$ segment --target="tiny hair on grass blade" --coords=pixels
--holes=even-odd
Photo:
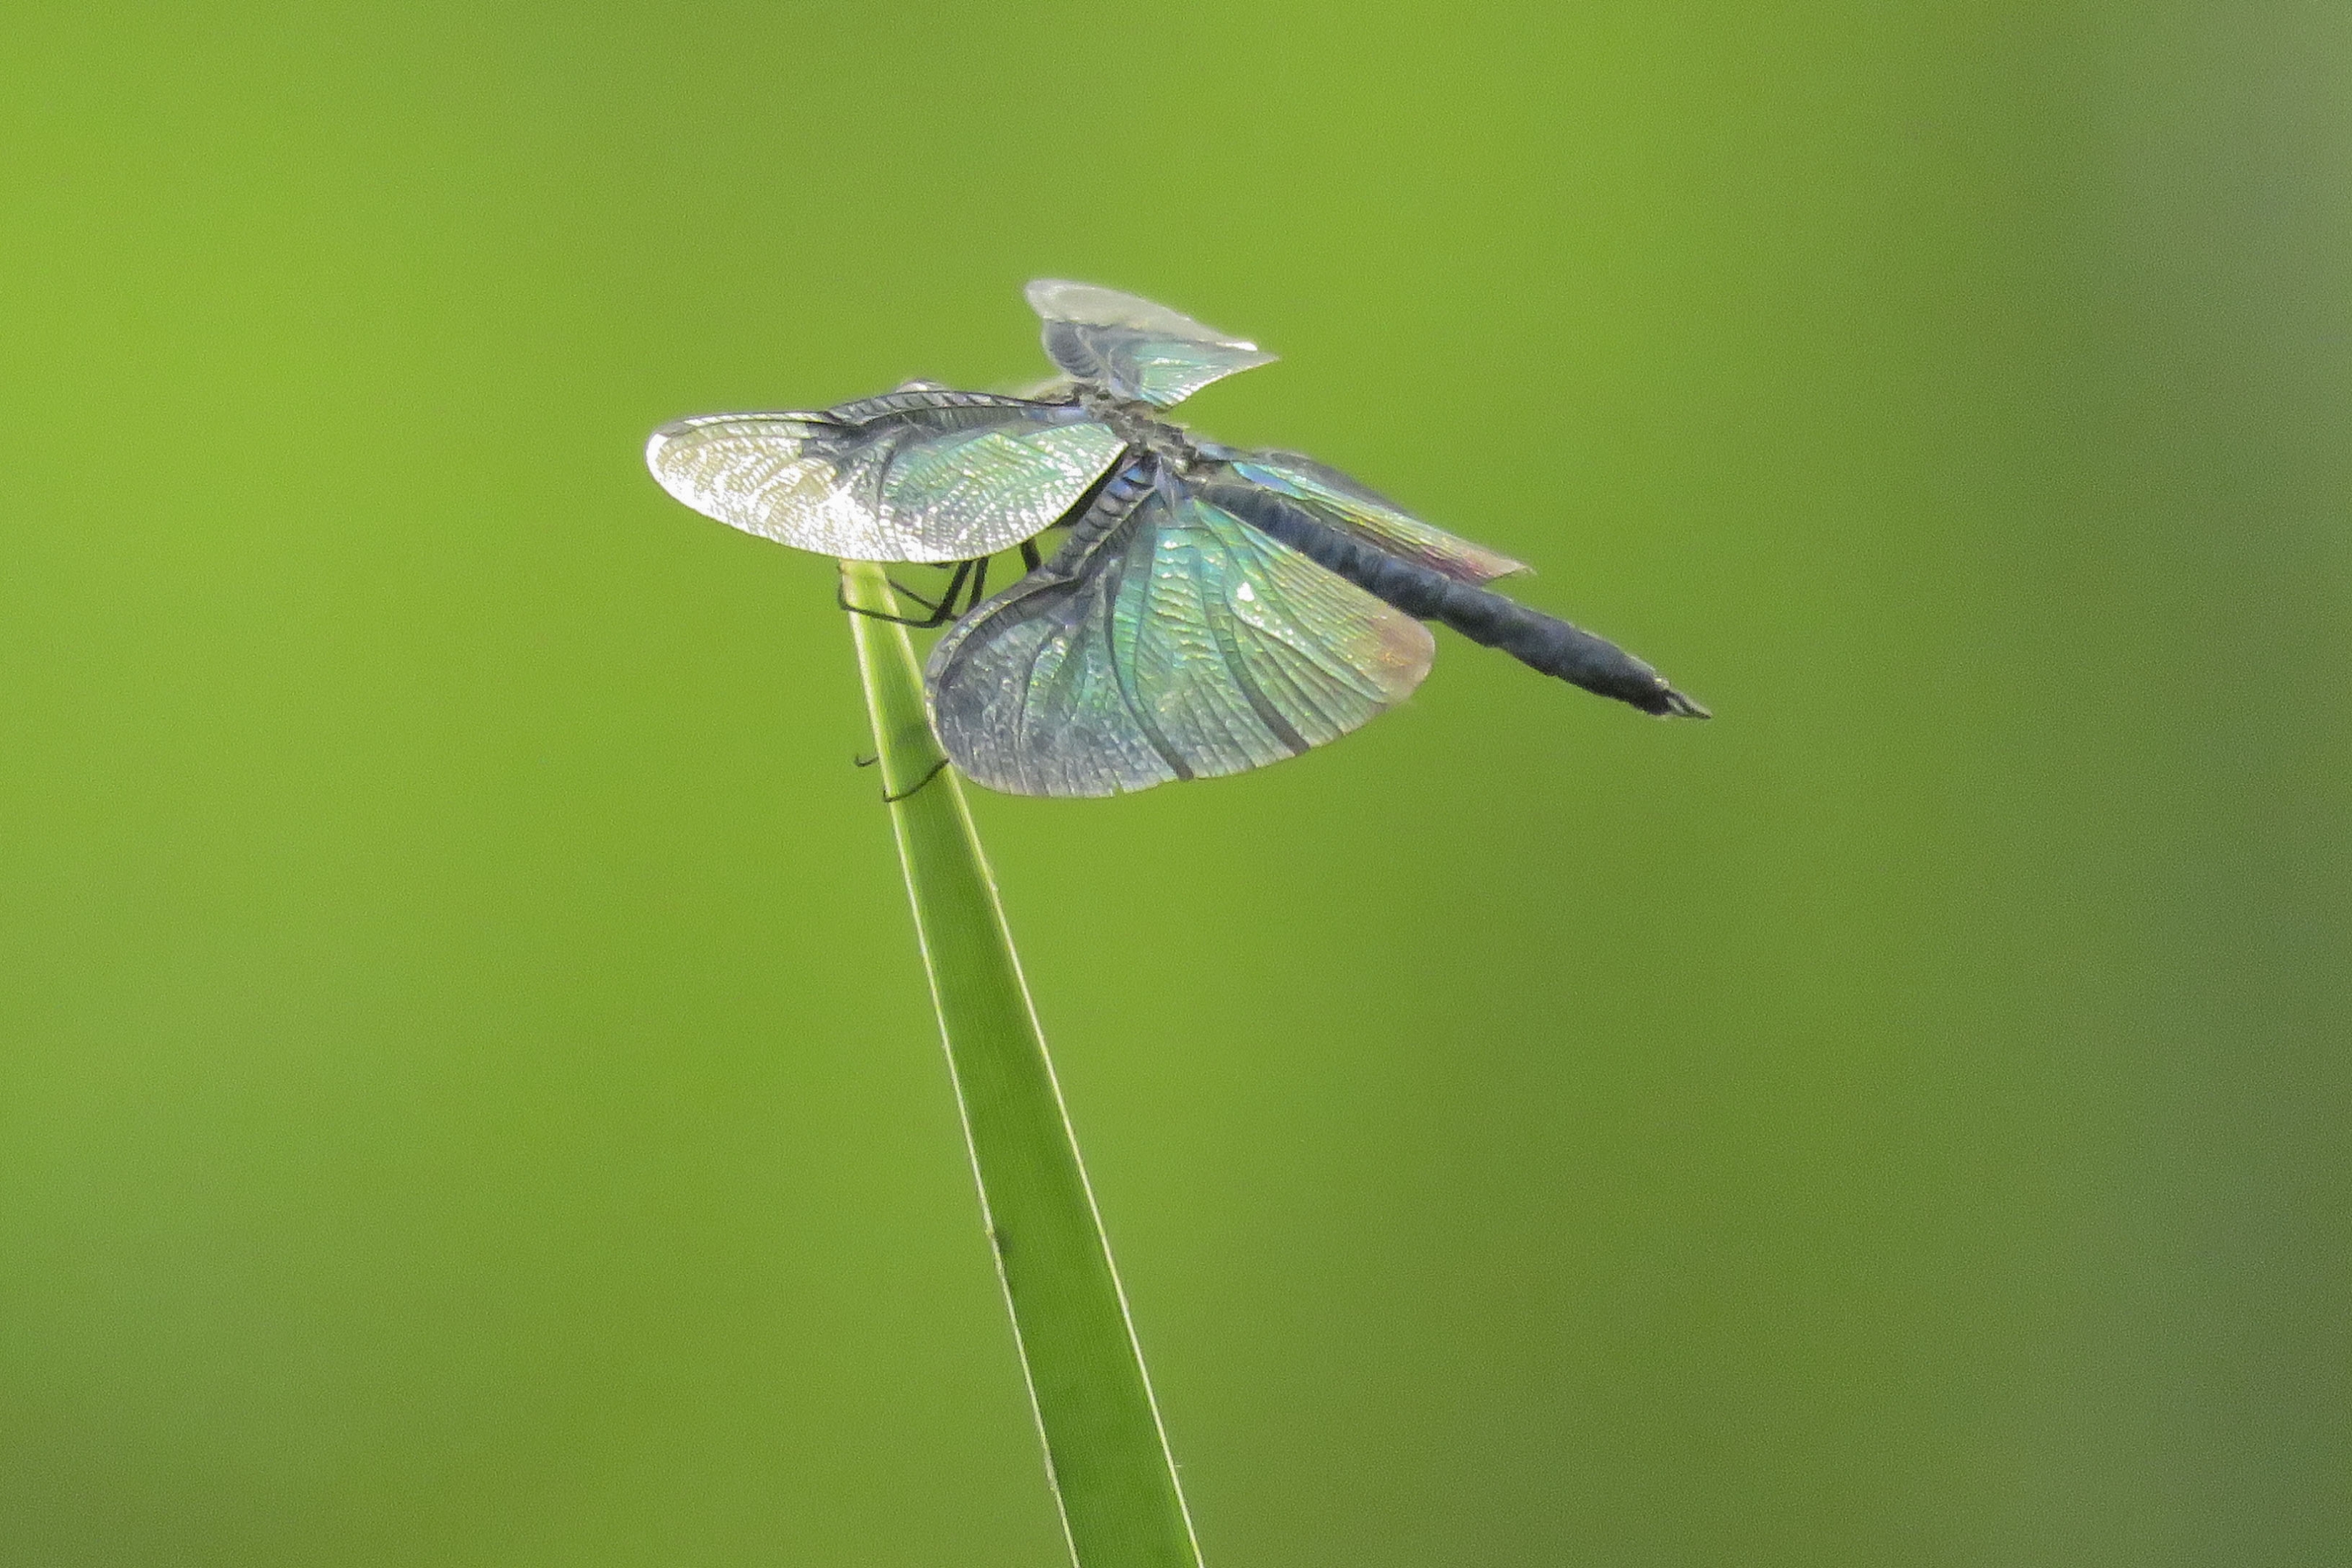
[[[1198,1551],[1133,1325],[1004,917],[961,784],[932,732],[919,668],[904,625],[855,611],[899,612],[882,566],[843,560],[842,589],[866,696],[882,782],[981,1200],[982,1224],[992,1246],[1069,1550],[1078,1568],[1199,1568]]]

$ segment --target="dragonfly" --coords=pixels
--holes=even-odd
[[[1292,451],[1236,449],[1194,434],[1165,412],[1206,384],[1276,359],[1255,345],[1130,293],[1044,279],[1026,286],[1056,378],[1024,395],[963,391],[923,380],[815,412],[714,413],[667,423],[650,437],[646,461],[667,494],[719,522],[806,551],[866,562],[932,564],[951,573],[938,600],[905,592],[929,615],[883,617],[948,628],[929,652],[924,676],[932,727],[944,752],[968,778],[996,791],[1038,796],[1102,796],[1265,767],[1334,741],[1408,698],[1432,668],[1434,621],[1548,675],[1659,717],[1708,718],[1707,710],[1615,644],[1485,586],[1528,566],[1425,521],[1345,473]],[[1018,551],[1025,571],[998,593],[986,593],[990,559]]]

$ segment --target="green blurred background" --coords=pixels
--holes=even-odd
[[[646,430],[690,411],[824,405],[919,374],[984,386],[1042,370],[1020,283],[1066,274],[1159,297],[1286,355],[1187,408],[1223,438],[1307,449],[1543,570],[1520,593],[1622,640],[1717,709],[1712,726],[1651,724],[1452,637],[1417,701],[1339,745],[1261,774],[1094,804],[980,797],[978,807],[1123,1263],[1212,1566],[2337,1564],[2352,1558],[2347,1277],[2347,523],[2352,473],[2352,14],[2339,4],[1611,3],[1495,7],[279,5],[26,9],[0,61],[0,1563],[49,1565],[1034,1565],[1060,1552],[924,994],[828,564],[728,531],[665,499],[640,467]]]

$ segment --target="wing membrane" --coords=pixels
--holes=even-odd
[[[975,782],[1013,794],[1099,796],[1265,766],[1339,737],[1409,695],[1429,669],[1434,645],[1427,628],[1212,504],[1148,460],[1113,481],[1051,563],[963,619],[933,650],[927,671],[935,728],[947,752]]]
[[[1057,520],[1108,469],[1123,447],[1119,437],[1071,405],[920,386],[811,413],[719,414],[681,420],[659,428],[647,445],[647,465],[667,493],[697,510],[746,531],[828,555],[871,561],[940,562],[982,557],[1033,537]]]
[[[1372,546],[1466,584],[1480,584],[1498,577],[1530,570],[1525,563],[1423,521],[1381,495],[1339,470],[1297,453],[1269,451],[1232,455],[1227,464],[1238,477],[1307,503],[1317,517]]]
[[[1075,378],[1104,386],[1120,395],[1167,407],[1225,375],[1273,362],[1277,357],[1150,300],[1115,290],[1055,279],[1040,279],[1028,284],[1025,296],[1044,322],[1044,344],[1051,360]]]

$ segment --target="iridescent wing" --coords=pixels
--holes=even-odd
[[[935,731],[950,756],[974,781],[1003,792],[1037,795],[1103,795],[1267,765],[1338,738],[1411,694],[1430,668],[1434,642],[1425,626],[1249,526],[1147,458],[1112,479],[1051,562],[963,618],[932,650],[927,674]]]
[[[1167,407],[1220,378],[1274,361],[1276,357],[1175,311],[1139,297],[1107,289],[1055,279],[1040,279],[1026,285],[1026,299],[1044,321],[1043,340],[1046,353],[1056,365],[1077,380],[1098,385],[1122,396]]]
[[[1276,451],[1243,453],[1219,448],[1214,451],[1237,477],[1306,503],[1317,519],[1359,538],[1363,542],[1463,583],[1476,584],[1530,569],[1524,563],[1422,521],[1348,475],[1299,454]]]
[[[661,426],[647,444],[646,463],[666,491],[692,509],[740,530],[825,555],[883,562],[942,562],[982,557],[1035,536],[1074,506],[1115,462],[1124,443],[1076,406],[918,385],[815,413],[740,413],[697,416]]]

